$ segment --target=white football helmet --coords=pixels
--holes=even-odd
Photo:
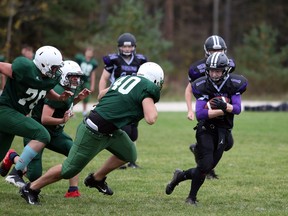
[[[50,78],[55,78],[57,73],[61,72],[60,68],[63,66],[63,60],[62,55],[58,49],[52,46],[45,46],[41,47],[36,51],[35,56],[33,61],[36,66],[41,72],[41,73]]]
[[[137,73],[137,76],[142,76],[146,78],[152,82],[161,89],[164,82],[164,73],[162,68],[157,63],[151,62],[147,62],[143,64],[142,64],[139,69]]]
[[[82,84],[81,77],[82,75],[83,77],[83,71],[82,73],[81,68],[75,61],[67,60],[65,62],[64,60],[64,65],[61,69],[62,72],[61,77],[60,84],[65,87],[67,87],[71,89],[75,89]],[[77,76],[77,79],[72,77],[73,76]]]

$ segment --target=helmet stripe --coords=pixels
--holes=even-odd
[[[219,55],[222,53],[218,52],[213,55],[212,56],[211,63],[210,67],[215,68],[217,68],[217,63],[219,56]]]

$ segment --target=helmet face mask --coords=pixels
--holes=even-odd
[[[66,87],[71,89],[75,89],[79,86],[82,85],[83,81],[81,79],[82,75],[83,77],[83,73],[81,70],[80,66],[75,62],[70,60],[66,60],[65,62],[64,60],[64,65],[62,69],[62,71],[60,83],[63,87]]]
[[[209,80],[217,85],[221,84],[225,79],[227,76],[229,69],[229,60],[225,54],[220,52],[216,52],[211,55],[210,55],[206,61],[206,74]],[[218,73],[221,72],[221,75]]]
[[[153,62],[147,62],[143,64],[142,64],[139,69],[137,73],[137,76],[141,76],[144,77],[152,82],[161,90],[164,82],[164,73],[162,68],[157,64]]]
[[[36,66],[41,72],[43,75],[53,79],[54,78],[58,78],[61,74],[62,73],[60,69],[63,65],[62,55],[58,49],[54,47],[50,46],[44,46],[42,47],[41,47],[36,51],[35,56],[33,61]]]
[[[204,45],[205,56],[207,57],[211,55],[214,52],[219,52],[226,53],[227,47],[225,42],[223,38],[219,36],[215,35],[211,35],[213,36],[208,37],[205,42]]]
[[[121,35],[120,35],[117,41],[118,45],[118,50],[119,54],[123,56],[124,57],[130,57],[135,53],[136,49],[136,38],[130,33],[125,33]]]

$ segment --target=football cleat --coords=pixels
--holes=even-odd
[[[25,199],[28,204],[35,205],[40,205],[39,195],[40,191],[41,190],[34,190],[30,189],[30,183],[27,183],[29,184],[25,184],[22,188],[20,188],[19,192],[21,195],[21,197]]]
[[[112,189],[108,187],[107,183],[105,182],[106,178],[106,177],[100,181],[95,180],[93,176],[93,173],[91,173],[85,178],[84,183],[86,187],[88,187],[92,188],[95,187],[100,192],[106,195],[113,195],[113,193]]]
[[[20,188],[24,186],[25,184],[25,182],[22,177],[23,177],[23,174],[21,170],[16,170],[15,167],[14,167],[7,177],[6,176],[5,181],[9,183],[14,185],[15,186]]]
[[[77,190],[75,191],[68,192],[70,191],[66,192],[66,193],[64,197],[67,198],[71,198],[80,197],[81,195],[79,191]]]
[[[206,179],[219,179],[218,175],[216,174],[214,169],[213,169],[206,175]]]
[[[7,175],[10,169],[13,164],[13,161],[10,160],[10,155],[11,153],[15,153],[17,152],[13,149],[10,149],[6,154],[0,166],[0,175],[3,177]]]
[[[140,166],[135,163],[129,162],[127,166],[127,167],[132,168],[140,168]]]
[[[191,205],[198,206],[196,205],[200,202],[195,198],[187,197],[185,201],[186,203]]]
[[[182,170],[178,169],[177,168],[174,172],[174,174],[170,183],[168,183],[166,187],[166,191],[165,191],[167,195],[169,195],[173,192],[174,188],[178,185],[181,180],[182,177],[181,176],[183,172]]]

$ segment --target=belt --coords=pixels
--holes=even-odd
[[[87,126],[88,126],[94,131],[98,132],[98,126],[92,122],[89,118],[86,118],[85,123],[86,121]]]
[[[105,136],[112,136],[112,134],[108,134],[102,133],[98,131],[98,127],[92,120],[87,117],[88,118],[84,119],[84,123],[86,124],[86,128],[92,132],[92,133],[97,134],[101,134]]]

